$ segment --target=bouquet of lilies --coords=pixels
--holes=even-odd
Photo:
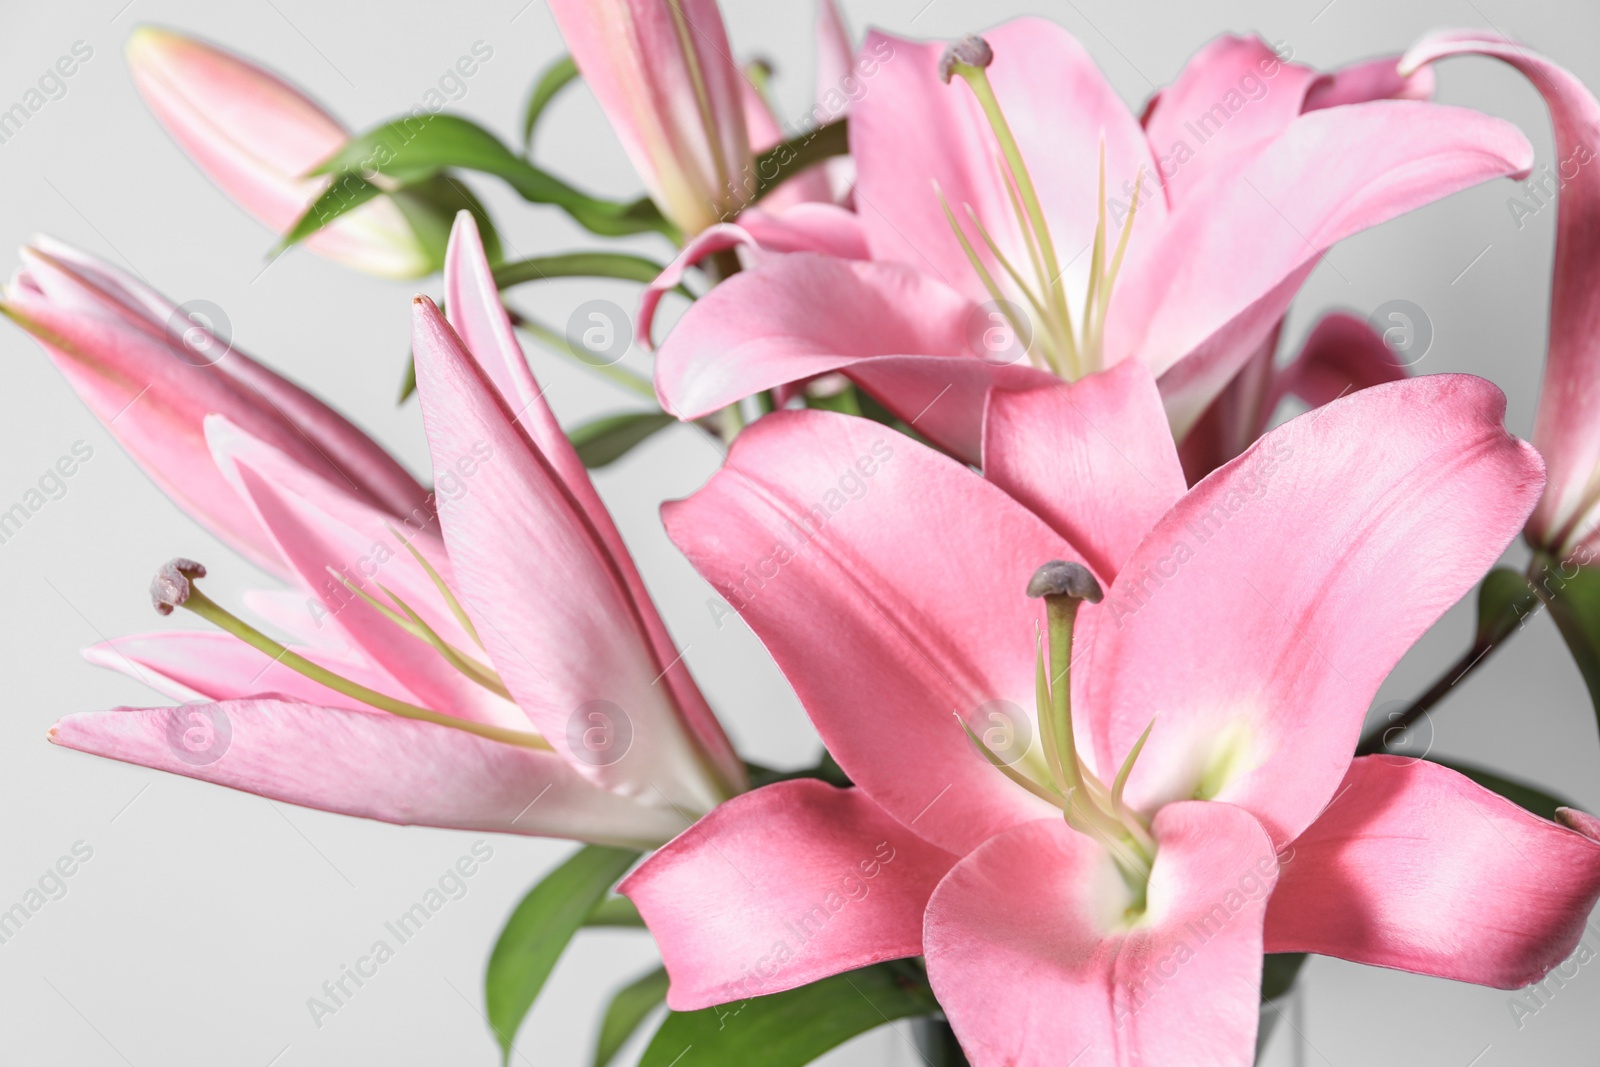
[[[0,311],[32,336],[131,456],[178,504],[280,584],[228,605],[206,594],[202,562],[173,558],[150,585],[155,609],[194,625],[106,641],[88,659],[152,682],[174,704],[66,714],[49,734],[55,744],[332,812],[397,823],[566,838],[583,846],[526,894],[488,958],[483,1008],[503,1057],[566,944],[586,925],[648,926],[664,966],[620,985],[598,1036],[597,1065],[649,1024],[646,1065],[799,1064],[886,1022],[912,1019],[927,1062],[999,1065],[1251,1065],[1309,952],[1509,990],[1538,981],[1573,954],[1600,891],[1600,821],[1530,783],[1406,749],[1405,733],[1532,613],[1548,608],[1598,700],[1600,693],[1600,169],[1600,102],[1559,66],[1514,43],[1475,32],[1432,35],[1405,53],[1318,72],[1257,37],[1219,37],[1134,114],[1071,35],[1045,19],[1017,19],[953,42],[851,35],[830,0],[819,11],[815,108],[801,123],[781,123],[764,93],[765,68],[736,63],[715,0],[549,0],[569,48],[532,86],[521,147],[431,103],[354,136],[298,89],[239,55],[162,28],[136,30],[126,52],[139,91],[166,131],[223,191],[282,238],[363,272],[420,281],[408,373],[432,457],[431,487],[316,396],[243,353],[201,316],[98,260],[45,237],[25,249]],[[1548,357],[1532,445],[1506,432],[1501,390],[1473,375],[1412,373],[1403,337],[1348,313],[1326,314],[1296,354],[1278,352],[1295,293],[1334,242],[1475,184],[1531,172],[1530,142],[1505,120],[1430,102],[1436,62],[1489,55],[1526,75],[1548,103],[1561,165]],[[742,760],[677,648],[589,474],[681,420],[726,450],[719,472],[661,513],[669,538],[769,651],[826,744],[819,765],[784,772]],[[629,203],[592,196],[533,161],[528,147],[546,105],[580,80],[604,109],[648,195]],[[1462,663],[1408,708],[1362,733],[1378,685],[1425,630],[1475,588],[1480,622]],[[466,174],[571,217],[597,247],[511,261]],[[660,407],[564,429],[537,382],[542,358],[574,359]],[[642,287],[631,316],[597,300],[561,332],[513,309],[512,289],[543,277],[629,278]],[[655,354],[653,383],[618,363],[633,337]],[[1493,569],[1519,531],[1533,551],[1527,570]],[[599,243],[640,234],[663,249],[657,261]]]

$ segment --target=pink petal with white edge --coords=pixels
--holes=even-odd
[[[1035,512],[1082,552],[1090,567],[1109,582],[1149,530],[1187,489],[1154,378],[1141,364],[1128,363],[1070,384],[1060,383],[1025,392],[992,391],[984,422],[983,468],[985,477]]]
[[[1105,339],[1107,364],[1138,357],[1160,376],[1181,363],[1182,378],[1162,383],[1175,429],[1182,435],[1283,314],[1298,287],[1283,284],[1316,264],[1322,253],[1343,238],[1477,183],[1496,177],[1523,175],[1532,164],[1532,148],[1515,126],[1477,112],[1412,101],[1379,101],[1305,113],[1236,173],[1220,173],[1200,184],[1153,240],[1133,240],[1109,310]],[[1206,346],[1207,341],[1249,311],[1256,325],[1224,346]]]
[[[649,859],[618,888],[638,906],[656,940],[671,979],[667,1002],[674,1011],[692,1010],[789,989],[874,962],[918,955],[922,950],[923,912],[929,896],[956,858],[928,844],[881,810],[859,789],[839,789],[816,780],[802,779],[772,785],[727,801]]]
[[[658,661],[667,665],[658,682],[669,690],[698,740],[728,782],[744,783],[744,767],[695,683],[658,614],[627,547],[593,485],[589,474],[533,377],[500,298],[473,215],[463,210],[456,216],[446,257],[445,282],[450,319],[475,363],[485,372],[512,415],[512,421],[546,460],[620,573]],[[470,471],[458,469],[464,480],[470,482]]]
[[[372,712],[376,709],[326,687],[285,666],[229,634],[216,631],[167,631],[116,638],[85,650],[84,658],[95,665],[121,672],[156,689],[164,695],[179,701],[222,701],[273,694],[324,706]],[[335,658],[320,650],[296,648],[296,652],[355,683],[405,699],[413,699],[392,677],[359,661]]]
[[[1575,829],[1543,820],[1452,770],[1429,762],[1371,755],[1354,761],[1332,804],[1286,851],[1282,875],[1267,914],[1266,952],[1309,951],[1364,963],[1511,990],[1536,982],[1575,950],[1600,892],[1600,845],[1589,817],[1570,819]]]
[[[1585,538],[1591,540],[1598,522],[1596,473],[1600,468],[1600,286],[1600,167],[1593,156],[1600,142],[1600,100],[1575,76],[1536,52],[1495,35],[1466,31],[1436,35],[1421,42],[1405,55],[1402,68],[1409,71],[1455,55],[1478,54],[1502,60],[1524,74],[1545,99],[1551,116],[1561,186],[1557,214],[1547,360],[1532,440],[1548,464],[1551,484],[1529,524],[1529,538],[1539,547],[1565,553]]]
[[[1100,750],[1100,766],[1117,766],[1156,715],[1156,724],[1128,783],[1128,802],[1143,810],[1194,796],[1226,800],[1252,811],[1279,843],[1293,839],[1318,815],[1344,776],[1367,709],[1380,683],[1403,653],[1494,564],[1529,512],[1544,482],[1538,454],[1503,429],[1504,395],[1489,382],[1465,375],[1436,375],[1374,387],[1332,403],[1273,430],[1237,459],[1207,477],[1168,513],[1130,558],[1102,604],[1080,707],[1109,746]]]
[[[982,406],[990,385],[1019,387],[1050,382],[1054,378],[1025,366],[991,364],[975,355],[968,336],[984,322],[980,307],[926,275],[898,264],[852,261],[799,252],[734,276],[694,303],[662,345],[657,359],[656,388],[664,409],[685,420],[701,417],[757,392],[833,371],[842,371],[871,392],[894,413],[957,454],[976,462],[980,451]]]
[[[1022,267],[1028,256],[996,158],[995,137],[970,87],[958,78],[941,84],[937,67],[946,42],[919,43],[871,31],[860,54],[880,58],[868,90],[850,111],[850,145],[857,167],[856,202],[876,258],[894,260],[934,276],[980,303],[989,297],[946,220],[934,183],[971,233],[964,205],[970,205],[1012,264]],[[987,73],[1035,183],[1072,306],[1081,308],[1092,257],[1074,254],[1091,243],[1097,222],[1100,145],[1105,144],[1108,198],[1123,199],[1137,174],[1155,175],[1155,163],[1142,129],[1081,44],[1059,25],[1037,17],[1014,19],[982,33],[995,55]],[[1154,198],[1140,207],[1139,225],[1161,225],[1166,212],[1165,202]],[[1005,274],[979,239],[970,238],[992,274],[1006,288]]]
[[[681,831],[688,821],[669,809],[654,809],[592,787],[553,753],[492,742],[445,726],[392,717],[264,698],[168,708],[124,708],[66,716],[51,729],[50,741],[69,748],[207,781],[287,803],[393,823],[560,837],[634,848],[655,847]]]
[[[927,911],[924,939],[930,981],[973,1067],[1120,1067],[1131,1064],[1250,1067],[1259,1013],[1263,916],[1278,868],[1267,834],[1246,812],[1226,804],[1190,802],[1166,806],[1153,821],[1159,847],[1149,884],[1147,910],[1133,925],[1124,918],[1129,892],[1101,845],[1056,819],[1016,827],[988,841],[960,861],[934,892]]]
[[[425,428],[436,469],[447,469],[466,457],[475,463],[463,491],[440,499],[440,515],[458,593],[506,687],[552,746],[593,782],[648,803],[673,805],[697,814],[711,809],[732,787],[717,782],[665,685],[656,684],[670,663],[659,662],[621,573],[555,470],[512,421],[503,400],[432,302],[419,297],[413,306],[413,342]]]
[[[1076,552],[1036,516],[958,463],[869,420],[819,411],[783,411],[764,417],[738,436],[723,468],[694,496],[662,508],[668,534],[707,580],[738,609],[787,676],[826,743],[853,781],[896,818],[933,844],[960,854],[1005,827],[1057,811],[1006,780],[968,740],[955,715],[985,730],[989,710],[1031,721],[1034,698],[1034,645],[1039,605],[1024,592],[1035,569],[1050,559],[1081,560]]]

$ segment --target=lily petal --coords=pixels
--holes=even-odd
[[[1463,375],[1436,375],[1378,386],[1344,398],[1282,425],[1192,489],[1139,546],[1102,602],[1084,697],[1094,736],[1108,740],[1098,764],[1116,767],[1158,712],[1160,716],[1128,781],[1129,802],[1142,809],[1195,796],[1228,800],[1251,811],[1282,844],[1314,820],[1343,777],[1372,697],[1395,662],[1497,559],[1536,500],[1544,479],[1538,453],[1503,430],[1504,395],[1487,381]]]
[[[659,662],[667,664],[657,682],[667,688],[699,742],[726,781],[741,786],[745,779],[744,767],[683,662],[652,601],[635,564],[576,451],[551,410],[530,369],[502,303],[472,214],[462,211],[456,218],[446,256],[445,281],[450,318],[476,364],[487,374],[520,428],[548,463],[621,574],[636,613]]]
[[[1121,1067],[1128,1064],[1183,1064],[1187,1067],[1250,1067],[1259,1010],[1263,916],[1278,866],[1267,835],[1246,812],[1225,804],[1188,802],[1170,805],[1157,814],[1153,827],[1159,842],[1144,915],[1131,922],[1124,916],[1129,894],[1102,846],[1056,819],[1029,823],[996,836],[962,859],[938,886],[929,904],[924,935],[930,982],[974,1067]]]
[[[968,341],[973,322],[982,320],[979,306],[924,274],[898,264],[852,261],[799,252],[733,276],[694,303],[659,349],[655,387],[665,409],[683,419],[699,418],[756,392],[837,370],[856,380],[920,432],[975,463],[980,452],[982,409],[988,387],[998,384],[1016,387],[1048,383],[1054,379],[1029,367],[992,364],[976,356]]]
[[[660,949],[672,982],[666,1000],[674,1011],[688,1011],[789,989],[867,964],[921,954],[923,911],[929,896],[956,858],[930,845],[877,807],[860,789],[839,789],[810,778],[774,784],[729,800],[651,857],[618,888],[638,906]]]
[[[124,708],[66,716],[51,729],[50,741],[65,747],[218,784],[287,803],[399,824],[561,837],[634,848],[655,847],[684,828],[688,821],[670,809],[650,808],[593,787],[553,753],[497,743],[447,727],[394,717],[263,698],[165,708]],[[182,742],[189,729],[207,730],[199,752]]]
[[[1282,396],[1294,395],[1313,409],[1350,393],[1407,377],[1406,366],[1378,333],[1365,321],[1352,315],[1336,312],[1324,316],[1313,329],[1295,360],[1279,372],[1267,412],[1268,418]]]
[[[667,688],[656,684],[670,663],[659,663],[619,569],[552,465],[513,422],[503,399],[431,301],[419,297],[413,306],[413,342],[425,427],[436,470],[471,469],[461,491],[440,500],[440,516],[458,591],[503,682],[548,741],[591,781],[642,800],[701,814],[723,798]],[[603,750],[584,747],[594,721],[607,733]]]
[[[723,468],[694,496],[662,508],[668,534],[707,580],[740,612],[788,677],[825,742],[855,783],[904,824],[938,847],[962,853],[999,830],[1056,811],[1005,779],[970,742],[952,715],[986,726],[989,710],[1019,721],[1033,704],[1037,604],[1024,593],[1032,573],[1048,559],[1082,560],[1075,550],[1026,509],[958,463],[869,420],[819,411],[782,411],[762,418],[738,436]]]
[[[1062,383],[1023,392],[997,390],[991,393],[984,424],[983,468],[985,477],[1045,519],[1063,538],[1079,548],[1093,569],[1109,582],[1160,517],[1182,497],[1187,488],[1154,379],[1142,365],[1127,363],[1071,384]]]
[[[1481,54],[1502,60],[1525,75],[1546,100],[1552,123],[1561,184],[1557,216],[1547,359],[1532,439],[1549,465],[1550,486],[1529,524],[1529,536],[1535,545],[1564,553],[1591,536],[1597,525],[1597,473],[1600,469],[1600,298],[1600,255],[1596,255],[1595,236],[1600,230],[1600,166],[1595,166],[1594,151],[1600,136],[1600,102],[1580,80],[1542,55],[1498,36],[1469,31],[1440,34],[1424,40],[1407,53],[1401,67],[1410,71],[1454,55]]]
[[[1331,245],[1359,231],[1490,178],[1524,174],[1532,164],[1531,146],[1516,127],[1478,112],[1413,101],[1380,101],[1315,111],[1301,116],[1243,167],[1200,184],[1153,241],[1133,242],[1106,321],[1107,363],[1138,357],[1158,375],[1175,430],[1180,438],[1280,319],[1305,275]],[[1226,344],[1207,343],[1243,318],[1250,326],[1229,332]]]
[[[1452,770],[1425,761],[1386,756],[1356,758],[1330,807],[1294,842],[1267,913],[1267,952],[1308,951],[1365,963],[1511,990],[1536,982],[1574,951],[1600,892],[1600,843],[1574,819],[1570,828],[1540,819]]]

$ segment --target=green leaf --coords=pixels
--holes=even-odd
[[[619,414],[593,420],[568,432],[568,436],[585,466],[591,469],[601,468],[617,460],[655,433],[677,421],[673,416],[658,411]]]
[[[381,189],[354,173],[336,175],[334,181],[312,203],[281,239],[273,254],[277,254],[314,233],[345,213],[381,195]]]
[[[1510,568],[1496,568],[1487,575],[1479,588],[1478,601],[1478,616],[1475,647],[1482,649],[1498,643],[1519,626],[1529,613],[1535,610],[1539,600],[1527,577],[1522,573]]]
[[[568,942],[609,890],[640,855],[637,851],[591,845],[583,847],[535,886],[515,909],[505,925],[489,959],[485,977],[485,997],[488,1019],[501,1047],[504,1059],[508,1061],[515,1035]]]
[[[1600,716],[1600,567],[1572,567],[1570,575],[1560,564],[1549,564],[1540,580],[1543,591],[1541,597],[1547,605],[1586,683],[1596,711]]]
[[[1543,818],[1554,821],[1557,807],[1575,807],[1571,801],[1546,792],[1539,788],[1465,762],[1430,754],[1426,757],[1429,761],[1456,771],[1492,792]]]
[[[599,902],[591,911],[584,925],[590,927],[644,928],[645,924],[635,905],[624,896],[611,896]]]
[[[676,232],[647,198],[628,203],[603,200],[585,194],[513,153],[491,132],[460,116],[441,113],[396,119],[352,138],[309,173],[333,175],[330,194],[342,189],[347,200],[363,187],[403,187],[424,182],[447,168],[472,170],[500,177],[527,201],[559,206],[590,231],[610,236],[656,231],[675,238]],[[290,230],[294,241],[330,222],[342,200],[324,194]]]
[[[549,256],[528,258],[503,264],[493,271],[497,288],[504,289],[530,281],[566,277],[610,277],[645,283],[652,282],[666,268],[647,258],[629,254],[606,252],[577,252]]]
[[[543,111],[559,92],[579,76],[576,64],[571,55],[563,55],[546,67],[533,87],[525,107],[523,119],[522,138],[525,152],[531,149],[533,134],[537,123]]]
[[[939,1008],[919,968],[903,960],[855,970],[787,991],[693,1012],[671,1013],[657,1031],[640,1062],[640,1067],[797,1067],[860,1034],[895,1020],[930,1014]]]
[[[847,119],[840,119],[796,136],[777,145],[758,156],[754,162],[755,187],[751,201],[759,200],[785,181],[807,169],[832,157],[844,155],[849,152]]]
[[[607,1008],[602,1022],[592,1067],[606,1067],[625,1043],[654,1009],[663,1002],[669,983],[665,968],[657,968],[616,992]]]

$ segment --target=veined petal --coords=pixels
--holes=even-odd
[[[756,392],[832,371],[841,371],[862,384],[898,416],[962,456],[976,461],[979,453],[983,397],[992,384],[1020,386],[1050,382],[1051,377],[1024,366],[991,364],[974,354],[969,337],[974,323],[984,323],[979,306],[925,274],[897,264],[853,261],[797,252],[732,277],[695,302],[659,349],[655,386],[665,409],[683,419],[699,418]]]
[[[1452,770],[1425,761],[1371,755],[1354,761],[1330,807],[1292,844],[1267,915],[1266,952],[1309,951],[1364,963],[1508,989],[1539,981],[1575,949],[1600,892],[1600,843],[1587,833],[1540,819]]]
[[[340,148],[349,136],[342,126],[298,89],[272,73],[232,53],[169,30],[144,25],[127,42],[127,60],[137,88],[156,118],[196,165],[244,209],[277,233],[284,233],[318,195],[326,180],[303,178],[304,174]],[[306,240],[309,247],[335,261],[381,276],[407,278],[429,272],[427,255],[397,205],[379,198],[341,216]]]
[[[1377,686],[1411,644],[1486,573],[1518,529],[1544,483],[1538,454],[1503,430],[1504,395],[1485,380],[1462,375],[1436,375],[1373,387],[1324,406],[1271,431],[1241,456],[1203,480],[1165,516],[1130,558],[1101,606],[1081,706],[1107,744],[1099,763],[1116,766],[1158,712],[1160,716],[1126,787],[1129,802],[1143,810],[1194,796],[1226,800],[1250,810],[1280,843],[1293,839],[1335,794]]]
[[[549,7],[587,84],[595,95],[639,175],[664,214],[690,235],[738,210],[749,174],[750,146],[744,118],[741,75],[736,68],[716,0],[553,0]]]
[[[98,666],[114,670],[147,684],[164,695],[179,701],[226,701],[271,694],[322,706],[374,712],[371,707],[330,689],[285,666],[229,634],[216,631],[165,631],[117,638],[85,649],[84,658]],[[412,696],[388,674],[358,660],[336,657],[321,649],[299,649],[295,651],[352,682],[408,700]]]
[[[880,809],[859,789],[839,789],[810,778],[770,785],[724,803],[644,863],[618,889],[638,906],[656,940],[671,979],[667,1002],[676,1011],[692,1010],[788,989],[878,961],[917,955],[922,951],[923,911],[931,891],[956,858],[929,844]]]
[[[618,570],[658,663],[665,664],[657,683],[668,690],[697,740],[727,782],[742,785],[745,779],[744,767],[696,685],[658,614],[635,564],[574,447],[556,419],[531,372],[500,299],[472,214],[462,211],[456,218],[446,259],[445,282],[450,319],[478,367],[484,371],[512,415],[512,422],[548,463]]]
[[[1199,185],[1153,241],[1133,241],[1107,317],[1106,362],[1139,357],[1161,378],[1169,413],[1180,437],[1282,316],[1302,278],[1331,245],[1361,230],[1490,178],[1526,173],[1533,156],[1526,138],[1512,125],[1474,111],[1413,101],[1378,101],[1303,114],[1236,173],[1218,174]],[[1225,346],[1207,343],[1245,314],[1252,328],[1233,332]]]
[[[1596,506],[1600,499],[1600,323],[1600,258],[1595,243],[1600,227],[1600,174],[1593,155],[1600,138],[1600,102],[1577,77],[1539,54],[1496,35],[1467,31],[1436,35],[1417,44],[1403,59],[1403,69],[1413,70],[1454,55],[1481,54],[1502,60],[1524,74],[1545,99],[1552,121],[1560,187],[1550,309],[1548,352],[1533,438],[1549,468],[1550,486],[1529,524],[1529,537],[1537,546],[1563,553],[1592,534],[1597,524]]]
[[[637,804],[589,784],[554,753],[497,743],[448,727],[391,716],[264,698],[149,709],[124,708],[66,716],[51,729],[50,740],[65,747],[219,784],[283,802],[393,823],[561,837],[634,848],[656,847],[684,828],[689,821],[674,811]],[[185,732],[199,730],[195,743],[185,744]]]
[[[440,516],[459,594],[507,688],[548,741],[586,778],[640,800],[703,813],[724,797],[715,776],[660,678],[670,664],[658,661],[621,572],[556,471],[513,422],[502,398],[430,300],[418,298],[413,311],[413,343],[425,426],[436,470],[446,470],[468,461],[472,472],[460,492],[440,499]],[[585,744],[592,728],[606,734],[599,748]]]
[[[1109,582],[1160,517],[1183,496],[1187,488],[1153,377],[1142,365],[1127,363],[1071,384],[1059,383],[1024,392],[992,391],[984,422],[983,470],[986,477],[1035,512],[1082,552],[1092,568]]]
[[[899,262],[928,273],[979,302],[989,299],[946,219],[934,184],[961,218],[969,204],[1012,263],[1028,263],[988,122],[967,85],[941,83],[937,69],[945,42],[918,43],[872,31],[861,50],[878,64],[869,89],[851,109],[850,142],[858,173],[855,198],[875,257]],[[1156,165],[1140,126],[1080,43],[1057,24],[1038,18],[1018,18],[982,33],[995,55],[987,73],[1038,190],[1072,306],[1081,307],[1091,256],[1077,254],[1092,242],[1097,222],[1100,145],[1105,144],[1108,197],[1126,203],[1140,170],[1153,183]],[[1167,210],[1161,198],[1141,197],[1137,227],[1160,226]],[[979,251],[994,277],[1004,276],[985,247]]]
[[[988,729],[992,711],[1016,731],[1012,758],[1024,758],[1034,700],[1034,640],[1039,610],[1024,592],[1035,569],[1050,559],[1082,560],[1075,550],[1026,509],[959,464],[870,420],[817,411],[783,411],[761,418],[737,437],[725,465],[696,495],[662,508],[668,533],[704,577],[741,613],[789,679],[824,740],[854,782],[902,823],[941,848],[962,853],[1000,829],[1056,810],[1005,779],[969,741],[954,716]]]
[[[1263,829],[1246,812],[1226,804],[1189,802],[1170,805],[1157,814],[1153,830],[1159,842],[1144,914],[1132,923],[1124,915],[1129,893],[1103,847],[1058,819],[1033,822],[996,835],[960,861],[937,887],[928,906],[924,937],[930,982],[974,1067],[1122,1067],[1129,1064],[1182,1064],[1186,1067],[1248,1067],[1253,1062],[1261,968],[1263,917],[1277,872],[1276,856]]]

